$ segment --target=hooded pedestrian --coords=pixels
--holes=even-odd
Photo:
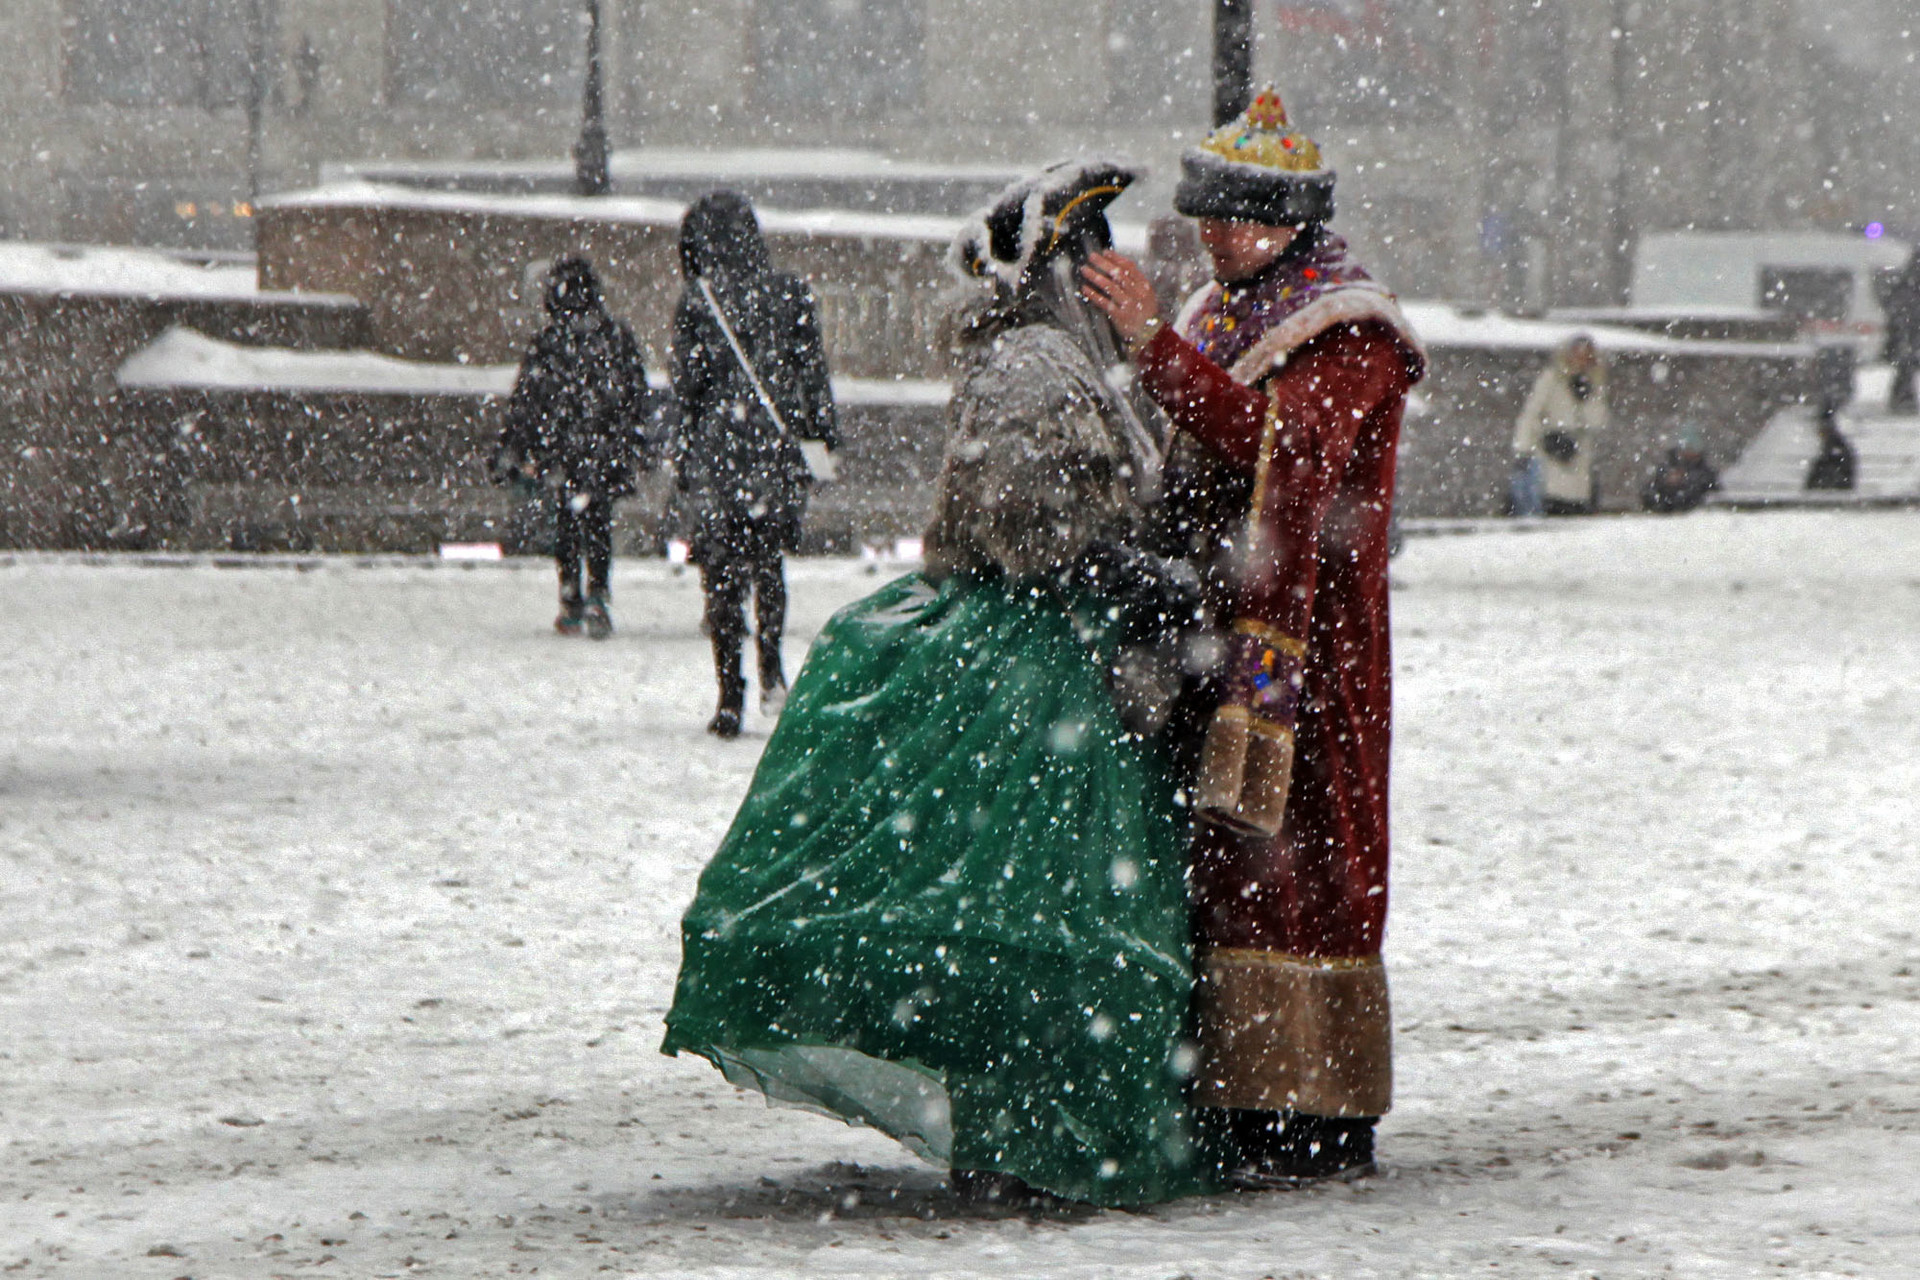
[[[1641,506],[1647,511],[1666,514],[1687,512],[1699,507],[1719,485],[1719,475],[1707,459],[1702,443],[1702,433],[1696,425],[1688,424],[1641,488]]]
[[[1818,436],[1818,449],[1806,472],[1804,487],[1810,491],[1850,491],[1855,488],[1858,468],[1858,453],[1840,427],[1840,414],[1853,397],[1854,355],[1851,346],[1830,344],[1816,351],[1814,363],[1813,417]],[[1911,383],[1911,369],[1906,376]]]
[[[596,273],[586,257],[570,253],[557,259],[550,270],[545,294],[546,321],[522,361],[494,463],[497,475],[544,491],[556,508],[555,554],[558,568],[560,611],[554,623],[558,633],[604,639],[613,632],[609,609],[613,503],[635,491],[635,472],[649,467],[652,450],[646,428],[660,406],[649,393],[641,351],[628,325],[609,314]]]
[[[1203,740],[1191,793],[1197,817],[1190,875],[1197,957],[1195,1015],[1200,1061],[1193,1095],[1235,1181],[1253,1187],[1363,1172],[1372,1166],[1374,1123],[1391,1103],[1391,1036],[1382,942],[1387,906],[1390,679],[1387,578],[1395,457],[1408,390],[1424,373],[1424,354],[1390,293],[1370,278],[1330,228],[1335,175],[1269,87],[1244,113],[1184,154],[1174,207],[1196,220],[1216,275],[1171,325],[1163,320],[1147,275],[1119,254],[1095,254],[1084,271],[1089,297],[1111,317],[1149,391],[1178,429],[1168,455],[1164,520],[1170,542],[1204,568],[1212,613],[1228,630],[1195,719]]]
[[[754,603],[762,711],[777,715],[787,693],[781,650],[786,604],[783,556],[797,547],[811,479],[802,440],[838,445],[837,420],[815,302],[811,290],[798,277],[774,271],[753,208],[742,195],[721,190],[694,202],[682,220],[680,248],[685,285],[673,322],[671,373],[682,416],[672,449],[679,487],[687,494],[693,525],[689,558],[700,568],[719,691],[718,706],[708,730],[725,739],[739,734],[746,686],[741,667],[749,596]]]
[[[1912,415],[1920,405],[1916,400],[1915,378],[1920,369],[1920,248],[1916,248],[1904,266],[1876,281],[1876,291],[1886,317],[1883,357],[1893,368],[1887,412],[1897,415]]]

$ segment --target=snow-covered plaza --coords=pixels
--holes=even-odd
[[[727,1276],[1262,1277],[1919,1275],[1920,1252],[1920,512],[1605,519],[1411,539],[1393,568],[1397,679],[1394,897],[1387,951],[1395,998],[1397,1106],[1381,1128],[1382,1174],[1358,1184],[1029,1219],[962,1212],[935,1171],[880,1136],[738,1094],[702,1062],[656,1053],[678,956],[677,920],[750,775],[766,725],[729,744],[703,734],[713,689],[696,579],[656,561],[616,567],[616,636],[604,645],[555,637],[547,565],[16,556],[0,564],[0,1273],[26,1277]],[[793,565],[797,651],[831,612],[903,566],[818,560]]]

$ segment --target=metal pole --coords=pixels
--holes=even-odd
[[[1628,208],[1626,183],[1627,123],[1632,77],[1630,10],[1627,0],[1615,0],[1613,7],[1614,27],[1620,34],[1613,42],[1611,98],[1608,125],[1612,156],[1612,169],[1608,179],[1609,217],[1609,262],[1614,303],[1623,305],[1628,301],[1632,264],[1632,243],[1635,238],[1634,218]]]
[[[1227,123],[1245,110],[1252,97],[1253,62],[1253,0],[1214,0],[1213,103],[1213,117],[1216,126]]]
[[[605,117],[601,52],[601,0],[588,0],[589,23],[586,74],[583,95],[583,119],[581,135],[574,150],[576,190],[582,196],[603,196],[610,192],[609,146]]]
[[[249,11],[248,50],[248,72],[244,103],[248,135],[247,143],[248,195],[250,208],[257,212],[262,185],[261,174],[263,155],[264,112],[267,89],[265,10],[268,0],[252,0]]]

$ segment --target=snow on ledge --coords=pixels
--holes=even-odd
[[[246,347],[214,339],[189,328],[175,326],[121,364],[115,375],[120,386],[137,389],[190,389],[243,391],[299,391],[373,394],[494,396],[510,393],[516,371],[515,365],[465,365],[416,362],[360,351],[298,351],[279,348]]]
[[[517,194],[434,191],[400,185],[351,180],[263,199],[264,208],[378,207],[455,213],[669,226],[677,228],[686,207],[685,202],[649,197],[615,195],[596,197],[556,194]],[[964,220],[950,217],[827,210],[792,212],[762,207],[757,210],[763,227],[768,233],[820,237],[949,242],[956,236]]]
[[[0,240],[0,293],[21,293],[234,301],[297,301],[307,305],[351,305],[354,300],[335,294],[293,294],[259,290],[254,267],[245,265],[200,265],[160,251],[126,246],[86,246]]]
[[[1686,339],[1672,338],[1631,328],[1548,319],[1519,318],[1492,311],[1473,310],[1442,302],[1402,300],[1401,308],[1418,336],[1429,348],[1505,349],[1550,352],[1560,348],[1577,335],[1588,335],[1602,352],[1633,353],[1675,356],[1803,359],[1812,353],[1806,344]]]
[[[678,227],[687,205],[683,202],[652,197],[614,195],[591,197],[562,194],[521,194],[441,191],[352,179],[262,199],[262,208],[299,209],[338,208],[389,208],[450,213]],[[946,246],[957,237],[969,219],[929,214],[894,214],[832,209],[788,210],[756,205],[763,231],[775,235],[825,239],[892,240]],[[1113,228],[1116,245],[1129,253],[1143,253],[1147,239],[1144,225],[1118,222]]]
[[[240,346],[177,325],[123,362],[115,374],[118,384],[129,389],[249,392],[310,392],[343,394],[490,397],[510,394],[517,371],[517,364],[467,365],[413,361],[362,351],[310,351]],[[831,380],[836,401],[843,406],[944,406],[951,397],[950,384],[939,380],[838,378]],[[649,379],[656,388],[666,387],[665,373],[653,370]]]
[[[614,150],[609,167],[615,180],[657,177],[747,181],[772,179],[901,180],[927,182],[950,181],[996,181],[1005,186],[1029,170],[1008,164],[931,163],[897,159],[872,150],[844,148],[735,148],[723,149],[648,147]],[[323,183],[359,177],[377,181],[387,174],[422,180],[456,180],[469,174],[508,179],[525,175],[548,179],[571,179],[575,172],[574,161],[552,158],[544,160],[455,160],[421,161],[367,160],[323,163],[320,172]]]

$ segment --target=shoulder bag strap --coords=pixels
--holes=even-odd
[[[784,416],[777,407],[753,363],[747,355],[709,282],[703,277],[696,277],[696,282],[707,305],[722,331],[735,358],[749,380],[759,402],[771,417],[782,434],[791,440],[796,439]]]

